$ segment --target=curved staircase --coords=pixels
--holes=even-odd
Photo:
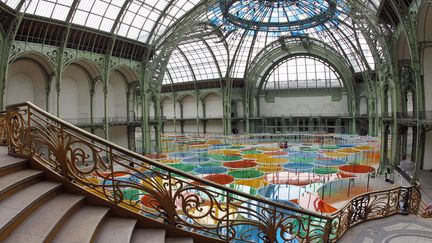
[[[122,243],[126,242],[147,243],[190,243],[194,242],[192,238],[167,238],[165,229],[147,229],[138,227],[136,219],[115,217],[110,214],[110,208],[108,207],[90,205],[86,200],[86,196],[82,195],[66,193],[61,183],[48,180],[44,172],[30,168],[28,161],[7,155],[7,147],[0,147],[0,241],[13,243],[52,242],[70,243],[99,242]]]

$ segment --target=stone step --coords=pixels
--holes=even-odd
[[[85,196],[62,193],[56,196],[47,202],[31,214],[24,222],[20,224],[4,242],[7,243],[16,243],[21,242],[32,243],[45,242],[50,240],[50,236],[56,232],[65,222],[72,213],[79,207]]]
[[[17,226],[25,220],[27,216],[31,215],[31,213],[37,209],[45,202],[49,200],[59,192],[61,187],[60,183],[51,182],[47,181],[43,181],[29,186],[23,189],[16,192],[7,198],[0,202],[0,241],[7,237]]]
[[[78,243],[93,242],[103,221],[107,214],[110,208],[102,207],[88,206],[84,206],[79,209],[69,218],[55,237],[53,242],[64,243]]]
[[[22,170],[6,175],[0,177],[0,200],[6,199],[9,196],[15,192],[19,191],[22,188],[34,183],[35,182],[42,179],[43,172],[37,170],[29,169],[24,169],[26,170]]]
[[[165,230],[163,229],[135,229],[133,233],[131,243],[165,243]]]
[[[119,243],[130,242],[132,237],[133,232],[137,221],[136,219],[118,218],[108,218],[103,224],[100,229],[97,237],[95,243],[103,243],[107,242],[114,243]]]
[[[2,176],[8,174],[27,168],[27,160],[25,159],[18,158],[12,157],[8,155],[2,154],[0,154],[0,176]]]

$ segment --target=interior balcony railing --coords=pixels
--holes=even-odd
[[[400,119],[413,119],[423,121],[432,121],[432,111],[421,111],[417,112],[411,111],[407,111],[409,112],[397,112],[397,118]]]
[[[62,118],[63,120],[68,122],[76,126],[83,126],[100,125],[105,124],[105,118],[103,117],[96,117],[92,119],[90,118]],[[134,117],[118,116],[112,116],[114,117],[109,117],[107,118],[109,126],[110,125],[123,125],[139,123],[141,122],[142,117],[138,117],[138,116]],[[152,121],[156,121],[156,117],[150,117],[149,120]],[[167,119],[165,116],[162,116],[161,119],[163,121]]]
[[[113,207],[121,207],[152,220],[158,221],[188,232],[192,235],[197,234],[212,238],[216,242],[335,242],[352,226],[365,221],[388,216],[402,212],[416,213],[421,198],[415,187],[394,187],[386,190],[365,193],[354,198],[345,206],[331,215],[312,212],[234,190],[173,168],[118,146],[70,124],[27,102],[8,106],[6,114],[1,113],[0,124],[6,124],[6,136],[8,140],[8,151],[10,155],[26,158],[54,173],[66,183],[72,183],[90,193],[111,203]]]

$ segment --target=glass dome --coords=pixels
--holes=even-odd
[[[240,28],[263,31],[294,31],[301,30],[317,26],[329,20],[335,16],[336,12],[336,3],[332,0],[280,0],[276,1],[264,0],[251,0],[247,1],[241,0],[235,1],[221,1],[220,5],[224,18]]]

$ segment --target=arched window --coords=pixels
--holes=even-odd
[[[293,56],[277,64],[273,68],[265,78],[264,90],[294,89],[324,88],[339,88],[343,87],[342,81],[339,75],[334,68],[323,60],[310,56]]]

